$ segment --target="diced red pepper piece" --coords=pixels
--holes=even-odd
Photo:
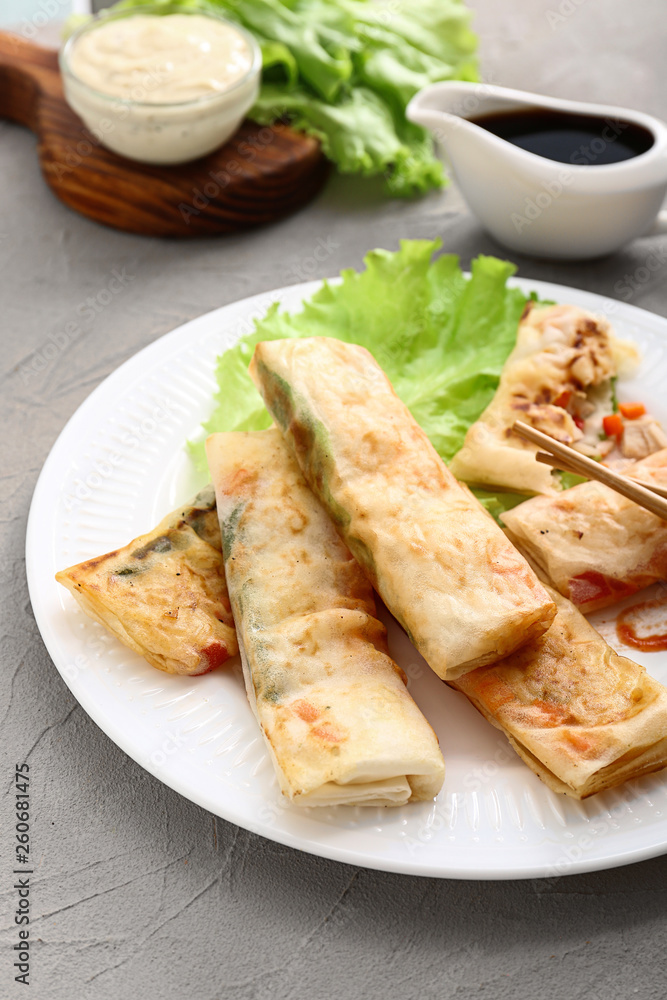
[[[553,405],[564,409],[566,409],[572,394],[570,390],[563,390],[553,401]]]
[[[618,440],[623,435],[623,422],[622,417],[618,414],[612,414],[604,417],[603,420],[603,429],[607,437],[616,437]]]
[[[630,403],[619,403],[619,409],[624,418],[631,420],[634,420],[646,414],[646,409],[643,403],[639,402],[634,402]]]
[[[578,428],[583,431],[585,426],[583,418],[579,414],[574,414],[572,417],[573,421]]]

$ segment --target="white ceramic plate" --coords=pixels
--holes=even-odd
[[[44,466],[33,497],[27,536],[27,570],[34,613],[48,650],[75,697],[106,734],[143,767],[183,795],[217,815],[281,843],[346,863],[412,874],[461,878],[508,878],[555,875],[599,869],[654,856],[667,850],[667,773],[653,775],[580,803],[550,792],[517,757],[501,734],[484,721],[463,697],[440,683],[389,616],[391,653],[410,677],[410,690],[438,734],[447,765],[446,785],[436,801],[393,809],[348,807],[299,809],[285,808],[259,731],[247,703],[238,666],[194,678],[168,676],[152,668],[81,613],[68,593],[53,580],[56,570],[110,550],[149,529],[200,485],[183,447],[212,409],[214,358],[246,332],[273,300],[294,311],[320,284],[311,282],[247,299],[202,316],[158,340],[125,363],[93,392],[66,425]],[[667,423],[667,319],[581,291],[537,281],[517,281],[518,286],[558,302],[577,304],[609,315],[621,336],[636,340],[645,358],[637,379],[621,388],[624,399],[638,398]],[[653,675],[667,683],[667,653],[630,654],[643,661]],[[615,641],[610,615],[602,613],[609,639]]]

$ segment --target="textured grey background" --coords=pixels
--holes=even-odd
[[[97,227],[67,210],[52,198],[38,174],[32,135],[18,127],[0,125],[0,255],[2,366],[2,598],[2,788],[8,790],[14,760],[30,760],[34,809],[33,959],[31,995],[41,1000],[179,997],[204,1000],[401,997],[537,1000],[541,998],[663,998],[666,994],[665,924],[667,857],[603,873],[554,880],[495,883],[438,881],[359,870],[294,852],[215,819],[142,771],[102,734],[76,703],[48,658],[32,618],[24,576],[23,548],[27,511],[38,471],[63,424],[100,380],[138,349],[184,321],[235,299],[356,264],[371,246],[395,247],[399,238],[442,236],[446,250],[459,252],[465,265],[474,253],[499,251],[470,218],[453,189],[412,204],[386,203],[368,185],[335,178],[313,206],[277,226],[238,237],[186,244],[141,239]],[[628,104],[667,118],[665,0],[474,0],[486,79],[563,96]],[[666,238],[642,240],[612,258],[585,265],[553,265],[516,257],[521,273],[610,294],[631,275],[634,303],[667,316],[665,265],[649,273],[645,263],[665,258]],[[9,795],[3,795],[0,996],[22,995],[10,975],[13,896],[6,856],[11,847]],[[116,268],[134,279],[89,321],[80,320],[76,306],[105,289]],[[46,343],[74,320],[81,334],[38,374],[22,379],[20,366],[37,366]],[[308,261],[324,243],[319,264]],[[564,18],[551,27],[548,12]]]

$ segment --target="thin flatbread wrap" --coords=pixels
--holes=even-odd
[[[213,487],[209,485],[192,500],[164,518],[154,530],[137,538],[122,548],[60,571],[55,578],[71,592],[85,612],[131,649],[142,655],[152,666],[169,673],[188,675],[201,674],[216,668],[238,652],[236,638],[225,580],[219,528]]]
[[[553,790],[580,799],[667,766],[667,690],[635,662],[614,652],[571,602],[553,592],[559,611],[548,633],[497,664],[468,673],[453,684],[495,726],[504,732],[520,757]]]
[[[528,303],[518,329],[516,345],[504,365],[497,390],[490,404],[475,423],[468,429],[463,446],[450,462],[450,471],[458,478],[472,484],[491,485],[518,492],[553,494],[560,488],[558,473],[535,461],[538,446],[524,440],[511,430],[517,418],[591,457],[603,457],[613,446],[613,440],[601,440],[603,418],[613,412],[613,378],[630,371],[638,359],[634,346],[617,339],[605,319],[572,305],[540,307]]]
[[[207,440],[207,455],[216,490],[229,592],[236,623],[248,697],[272,757],[282,791],[295,805],[400,805],[411,800],[431,799],[441,789],[445,767],[435,734],[407,691],[404,675],[387,654],[385,629],[377,619],[371,587],[338,535],[325,510],[309,490],[278,429],[260,432],[215,434]]]
[[[531,498],[501,516],[511,539],[530,559],[562,595],[569,598],[585,613],[605,607],[667,577],[667,522],[600,483],[591,481],[575,486],[553,497],[541,496]],[[624,473],[653,484],[667,487],[667,448],[623,469]]]
[[[250,369],[272,414],[294,450],[307,482],[328,510],[342,536],[387,605],[436,674],[445,680],[500,658],[547,630],[556,608],[530,567],[470,493],[455,480],[368,350],[327,337],[258,343]]]

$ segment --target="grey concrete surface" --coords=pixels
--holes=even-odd
[[[371,185],[334,178],[315,204],[278,226],[230,238],[184,244],[141,239],[98,227],[68,211],[49,194],[38,173],[33,136],[7,123],[0,128],[0,298],[2,450],[2,715],[1,732],[2,838],[0,997],[24,995],[12,977],[14,890],[8,858],[13,848],[9,789],[14,762],[27,760],[31,768],[34,852],[31,995],[42,1000],[118,1000],[186,997],[190,1000],[318,1000],[322,998],[418,998],[662,1000],[667,994],[665,931],[667,857],[596,874],[546,880],[487,883],[420,879],[347,867],[284,848],[220,821],[163,786],[117,749],[78,706],[50,661],[33,620],[25,583],[23,549],[27,513],[36,477],[58,433],[79,404],[101,380],[140,348],[187,319],[244,296],[358,264],[372,246],[396,247],[399,237],[442,237],[446,250],[459,252],[465,265],[475,253],[499,251],[468,214],[454,190],[409,204],[384,202]],[[667,118],[665,0],[473,0],[487,79],[546,92],[634,105]],[[642,240],[603,262],[555,265],[516,257],[521,273],[612,295],[632,280],[631,302],[667,316],[666,237]],[[21,377],[53,336],[75,320],[81,333],[38,374]],[[76,307],[106,288],[115,268],[132,278],[92,319],[81,319]],[[329,248],[311,274],[308,260],[322,243]]]

